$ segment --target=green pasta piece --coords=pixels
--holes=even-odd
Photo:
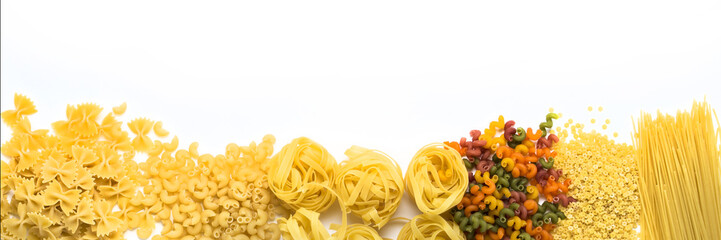
[[[512,137],[514,142],[521,143],[526,137],[526,133],[524,129],[519,127],[516,132],[517,132],[518,135],[515,135]]]
[[[555,161],[553,157],[549,157],[548,160],[544,158],[540,158],[539,161],[539,162],[543,168],[548,169],[552,168],[554,164],[554,160]]]

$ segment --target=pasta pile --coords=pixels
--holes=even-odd
[[[416,216],[403,226],[399,234],[397,239],[402,240],[463,240],[463,235],[457,224],[453,222],[445,220],[440,215],[429,213],[425,213]]]
[[[125,230],[136,229],[139,239],[149,238],[158,220],[163,224],[162,236],[153,236],[153,239],[280,239],[280,230],[276,224],[268,222],[274,219],[274,198],[268,187],[268,160],[273,151],[274,137],[270,135],[264,137],[263,142],[245,147],[229,144],[224,155],[198,154],[197,143],[192,143],[189,150],[178,150],[178,137],[169,142],[154,140],[148,135],[152,132],[159,137],[169,136],[169,132],[162,128],[162,123],[141,118],[130,121],[127,126],[134,136],[132,140],[116,118],[125,112],[127,104],[118,105],[100,121],[102,108],[94,104],[83,104],[67,107],[67,119],[51,124],[56,135],[51,135],[48,130],[32,130],[27,116],[36,112],[33,102],[21,95],[15,95],[15,109],[2,112],[2,120],[13,129],[12,138],[2,145],[2,154],[10,160],[2,163],[0,179],[1,233],[2,239],[122,239]],[[145,153],[149,158],[140,165],[134,161],[136,153]]]
[[[16,94],[14,100],[15,109],[2,112],[2,119],[13,131],[11,139],[1,145],[2,153],[10,162],[2,162],[0,179],[1,205],[1,235],[3,239],[119,239],[126,230],[137,228],[141,231],[151,232],[155,222],[152,215],[158,208],[134,206],[130,201],[139,197],[137,188],[146,184],[148,180],[138,172],[138,166],[134,159],[135,152],[146,152],[152,148],[154,142],[148,135],[156,122],[145,119],[137,119],[126,124],[135,136],[132,140],[127,132],[121,128],[123,123],[115,118],[125,110],[107,114],[101,119],[102,107],[88,103],[66,107],[67,120],[56,121],[52,125],[55,135],[44,129],[33,130],[27,116],[37,112],[35,106],[27,97]],[[12,190],[12,197],[8,198]]]
[[[635,229],[639,221],[639,212],[638,171],[634,157],[634,150],[632,146],[615,142],[607,136],[595,131],[589,132],[585,131],[582,123],[574,123],[570,118],[561,133],[562,139],[555,147],[557,154],[556,165],[564,169],[567,177],[575,179],[573,188],[569,189],[569,194],[574,196],[578,201],[565,210],[568,221],[562,221],[556,230],[556,238],[561,239],[638,239],[638,233]],[[607,119],[606,124],[611,122]]]
[[[415,203],[422,212],[427,213],[440,214],[448,210],[460,201],[468,185],[467,178],[467,173],[463,166],[460,153],[441,143],[432,143],[421,148],[415,155],[411,161],[405,176],[405,180],[409,196],[414,199]]]
[[[562,170],[553,166],[557,152],[552,149],[560,138],[550,131],[553,125],[553,120],[558,118],[558,114],[550,113],[546,117],[546,121],[539,124],[539,129],[534,133],[531,128],[515,128],[515,121],[504,121],[504,116],[499,116],[498,121],[492,122],[482,135],[478,129],[470,132],[471,139],[462,138],[459,142],[446,142],[445,144],[463,156],[463,163],[468,171],[464,176],[464,182],[470,182],[469,187],[462,189],[463,197],[450,212],[467,239],[506,239],[553,239],[551,233],[566,216],[561,209],[576,201],[573,197],[567,196],[572,180],[563,175]],[[538,204],[542,197],[546,199],[542,204]]]
[[[362,218],[365,224],[372,224],[377,228],[382,228],[390,219],[397,209],[404,191],[404,185],[400,166],[384,153],[357,146],[353,146],[344,153],[349,159],[342,162],[340,168],[337,178],[335,180],[335,188],[342,201],[350,210],[354,214]]]
[[[721,239],[721,155],[718,150],[721,142],[721,129],[716,117],[716,128],[713,123],[715,112],[705,101],[702,103],[694,102],[691,111],[677,112],[676,117],[658,112],[655,120],[650,113],[643,113],[635,127],[635,139],[636,153],[640,175],[639,181],[641,200],[641,239]]]
[[[146,208],[156,209],[157,219],[161,221],[164,227],[161,232],[162,236],[154,236],[153,239],[279,239],[281,234],[278,224],[268,222],[275,218],[273,193],[269,190],[267,173],[269,169],[268,160],[272,154],[275,137],[267,134],[259,144],[252,143],[248,146],[227,145],[225,155],[200,154],[197,149],[199,145],[195,141],[187,151],[183,149],[175,151],[175,147],[167,148],[168,143],[163,144],[157,141],[154,150],[150,152],[148,160],[139,165],[151,182],[143,188],[143,194],[131,200],[131,204]],[[140,238],[147,238],[150,233],[137,231]]]
[[[382,152],[357,146],[353,146],[344,153],[350,158],[339,166],[331,155],[319,144],[305,137],[299,137],[288,144],[270,160],[269,167],[274,170],[268,173],[270,188],[283,203],[296,211],[287,218],[278,218],[279,228],[285,239],[381,239],[376,230],[364,225],[354,225],[348,226],[346,213],[350,212],[361,217],[366,224],[374,224],[375,227],[380,228],[387,223],[396,210],[403,192],[403,186],[400,168],[392,159]],[[319,220],[320,213],[328,209],[336,199],[339,201],[342,211],[342,225],[331,225],[336,232],[331,236]]]

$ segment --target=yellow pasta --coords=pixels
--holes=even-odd
[[[585,131],[580,125],[573,125],[569,130],[574,134],[563,136],[561,141],[554,146],[556,153],[554,168],[564,169],[563,173],[567,179],[573,179],[573,183],[567,194],[578,200],[563,210],[568,219],[558,223],[558,227],[554,231],[554,238],[562,240],[567,239],[638,239],[638,234],[635,229],[638,224],[640,206],[638,200],[638,172],[633,154],[633,147],[624,143],[617,143],[602,133]],[[528,186],[527,190],[530,194],[532,186]],[[533,188],[536,197],[538,189]]]
[[[1,116],[3,121],[7,124],[11,126],[15,125],[19,120],[26,116],[31,115],[37,112],[36,107],[30,99],[23,95],[19,94],[15,94],[14,99],[14,103],[15,109],[2,112]]]
[[[43,195],[45,199],[44,204],[46,206],[52,206],[59,203],[62,211],[66,216],[70,215],[80,200],[80,196],[81,190],[73,189],[64,189],[58,181],[53,181],[48,184],[47,189],[43,191]]]
[[[169,133],[168,131],[162,128],[162,124],[163,125],[161,121],[156,121],[153,127],[153,130],[156,135],[160,137],[164,137],[168,135]]]
[[[376,230],[366,225],[360,224],[352,224],[347,226],[347,229],[344,236],[338,236],[337,232],[332,235],[337,239],[354,240],[385,240],[377,232]],[[335,224],[331,224],[331,229],[337,229],[341,227]]]
[[[404,191],[404,184],[401,170],[399,165],[384,153],[376,150],[372,150],[357,146],[353,146],[344,153],[349,159],[341,163],[340,169],[337,177],[335,181],[335,188],[343,203],[349,208],[352,213],[361,217],[365,224],[372,224],[378,228],[382,228],[390,219],[397,209]]]
[[[659,112],[654,119],[650,113],[643,113],[634,128],[636,155],[638,161],[641,208],[641,239],[721,239],[721,155],[719,151],[721,140],[721,128],[716,117],[716,126],[714,126],[715,112],[705,100],[703,103],[694,102],[691,111],[679,111],[673,116]]]
[[[113,113],[116,115],[121,115],[125,113],[127,106],[128,105],[124,102],[120,105],[112,108]]]
[[[403,226],[399,234],[397,239],[402,240],[463,240],[464,236],[459,227],[455,222],[445,220],[439,215],[427,213],[416,216]]]
[[[32,129],[28,115],[36,112],[35,107],[30,100],[21,95],[16,95],[15,109],[3,112],[3,121],[10,126],[13,132],[12,137],[0,147],[3,155],[8,161],[2,161],[2,179],[0,183],[3,197],[1,214],[2,220],[2,239],[70,239],[117,238],[130,227],[122,222],[135,223],[133,219],[142,209],[128,204],[130,198],[134,197],[139,193],[135,190],[146,182],[143,175],[138,173],[137,166],[133,159],[135,150],[131,145],[128,133],[121,128],[122,124],[110,114],[99,122],[102,110],[100,106],[90,103],[70,105],[66,108],[66,119],[52,123],[53,133],[46,129]],[[9,202],[5,199],[12,190],[13,194]],[[112,210],[117,205],[120,210]]]
[[[170,239],[184,239],[188,234],[198,239],[255,239],[259,238],[278,239],[281,234],[276,224],[268,222],[275,220],[274,205],[275,199],[268,188],[268,178],[266,173],[269,169],[268,161],[273,149],[275,138],[271,135],[266,135],[261,143],[241,147],[235,144],[228,144],[225,154],[218,155],[202,154],[198,151],[199,143],[193,142],[188,149],[175,150],[175,146],[168,147],[164,142],[160,155],[151,157],[144,163],[139,164],[141,169],[148,174],[150,179],[148,200],[138,197],[134,202],[145,206],[159,204],[157,214],[164,226],[164,236]],[[177,145],[177,139],[170,145]]]
[[[96,222],[98,236],[107,236],[109,233],[117,231],[123,224],[122,220],[112,213],[112,203],[104,200],[94,202],[93,210],[97,220],[97,224]]]
[[[293,209],[298,209],[303,208],[318,212],[322,212],[329,208],[335,200],[331,192],[327,191],[331,187],[338,168],[336,161],[321,145],[305,137],[300,137],[285,146],[274,156],[270,159],[270,165],[273,170],[268,173],[270,189],[275,193],[276,197],[281,200]],[[324,185],[329,188],[323,188]]]
[[[408,188],[408,193],[422,212],[427,213],[440,214],[446,211],[460,202],[468,186],[468,174],[462,161],[460,154],[455,150],[441,143],[432,143],[421,148],[414,156],[409,165],[405,178],[406,187]]]
[[[279,218],[278,222],[283,238],[288,239],[301,240],[330,239],[330,235],[322,224],[319,219],[319,213],[314,211],[303,208],[299,208],[289,219]]]
[[[144,152],[150,150],[153,146],[153,142],[147,135],[150,131],[155,122],[144,118],[138,118],[128,123],[128,126],[131,131],[132,132],[137,135],[132,141],[132,144],[135,149]]]

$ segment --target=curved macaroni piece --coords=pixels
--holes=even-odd
[[[124,102],[122,104],[112,108],[112,112],[116,115],[120,115],[124,114],[127,108],[127,104],[128,103]]]
[[[160,121],[156,121],[154,125],[153,126],[153,130],[156,135],[160,137],[164,137],[169,135],[169,132],[166,130],[162,128],[163,123]]]

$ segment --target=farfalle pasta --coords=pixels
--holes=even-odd
[[[13,131],[12,138],[2,144],[2,154],[8,162],[2,161],[2,180],[0,180],[2,192],[2,220],[0,234],[4,239],[87,239],[106,238],[110,239],[120,237],[130,227],[125,221],[144,211],[144,207],[131,206],[126,203],[140,193],[135,189],[144,185],[147,180],[137,170],[137,165],[133,158],[135,150],[130,142],[129,133],[121,128],[122,122],[118,121],[111,112],[101,119],[102,108],[96,104],[88,103],[66,106],[66,119],[52,123],[52,132],[45,129],[32,129],[28,115],[36,112],[35,107],[30,100],[21,95],[15,95],[15,109],[2,112],[3,120]],[[11,192],[13,197],[7,198]],[[116,206],[120,210],[113,210]]]
[[[19,94],[15,94],[14,99],[14,105],[15,109],[2,112],[1,114],[3,122],[4,122],[10,126],[14,125],[25,116],[31,115],[37,112],[36,108],[34,104],[30,99],[23,95]]]
[[[153,148],[154,145],[152,140],[147,136],[152,128],[153,128],[154,122],[150,120],[143,118],[138,118],[128,123],[128,126],[132,133],[136,134],[136,137],[132,139],[132,144],[134,148],[140,151],[148,151]]]

